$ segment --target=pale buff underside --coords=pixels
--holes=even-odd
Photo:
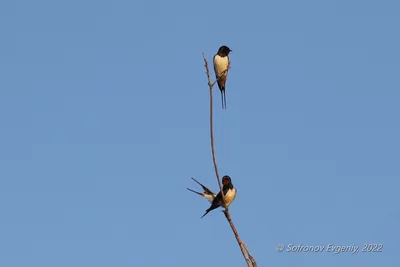
[[[224,197],[224,201],[227,207],[228,206],[229,206],[235,198],[236,196],[236,190],[235,188],[233,189],[229,189],[225,195]]]
[[[214,60],[214,70],[217,77],[218,77],[226,71],[229,65],[229,59],[226,55],[226,57],[222,57],[218,55],[215,55]],[[226,76],[226,73],[225,74]]]

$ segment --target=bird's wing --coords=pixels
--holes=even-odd
[[[217,79],[218,79],[218,72],[215,60],[217,55],[214,55],[213,60],[214,71]]]

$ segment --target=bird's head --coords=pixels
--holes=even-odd
[[[231,178],[229,176],[225,175],[226,176],[223,176],[222,180],[222,184],[225,185],[230,185],[231,183]]]
[[[218,55],[222,57],[228,56],[229,54],[232,50],[228,47],[224,45],[220,47],[218,51]]]

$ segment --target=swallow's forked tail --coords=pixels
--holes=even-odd
[[[203,187],[203,185],[194,178],[192,177],[190,178],[193,180],[198,184]]]
[[[226,109],[226,96],[225,89],[223,89],[221,90],[221,94],[222,108],[225,109]]]
[[[223,92],[224,100],[224,104],[226,110],[226,93],[225,88]]]
[[[204,194],[201,193],[188,188],[186,189],[188,190],[199,195],[204,197]]]

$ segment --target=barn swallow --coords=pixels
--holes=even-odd
[[[211,206],[207,209],[205,213],[201,218],[202,218],[208,213],[212,210],[213,210],[221,206],[224,206],[225,201],[225,207],[228,207],[236,197],[236,189],[233,185],[230,177],[226,175],[222,179],[223,188],[222,188],[224,195],[224,200],[223,202],[222,199],[222,195],[220,191],[215,198],[213,200]]]
[[[202,187],[204,192],[202,193],[198,192],[188,188],[186,189],[197,194],[204,197],[210,201],[211,202],[213,201],[216,196],[217,195],[210,190],[195,179],[192,176],[192,179]]]
[[[226,102],[225,87],[227,76],[228,69],[230,64],[229,58],[229,54],[232,50],[226,46],[225,45],[220,47],[217,53],[214,57],[213,59],[215,75],[216,75],[218,86],[221,92],[222,108],[226,110]]]

